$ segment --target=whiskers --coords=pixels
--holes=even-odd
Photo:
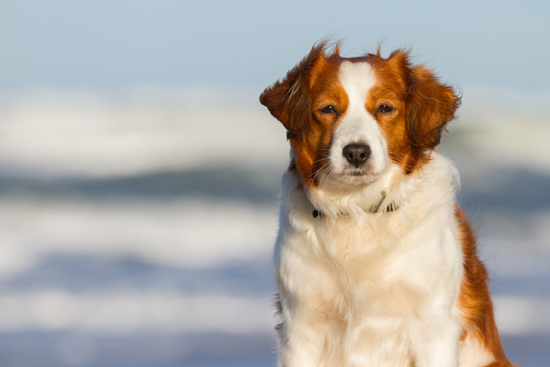
[[[318,185],[322,185],[325,180],[335,178],[335,173],[331,170],[329,165],[323,165],[320,169],[316,170],[311,176],[312,181],[317,183]]]
[[[319,149],[317,152],[317,158],[314,165],[314,168],[311,174],[307,179],[311,180],[313,182],[320,184],[324,177],[328,175],[333,175],[332,171],[330,168],[330,149]]]

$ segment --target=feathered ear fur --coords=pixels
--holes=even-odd
[[[313,46],[309,54],[287,73],[286,77],[267,88],[264,91],[260,96],[260,103],[268,108],[271,114],[283,124],[287,130],[287,135],[288,139],[298,136],[309,126],[310,114],[309,81],[310,73],[314,65],[320,58],[324,58],[324,52],[327,47],[327,42],[322,42]]]
[[[442,130],[445,128],[446,124],[455,118],[455,113],[461,102],[460,98],[451,86],[441,83],[433,73],[433,72],[421,65],[411,67],[409,91],[407,99],[408,117],[408,131],[409,139],[414,147],[421,150],[428,149],[433,149],[439,144]]]

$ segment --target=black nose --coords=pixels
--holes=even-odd
[[[365,144],[350,144],[345,146],[342,152],[343,156],[345,157],[348,162],[356,167],[358,167],[365,162],[366,162],[371,154],[371,150],[369,146]]]

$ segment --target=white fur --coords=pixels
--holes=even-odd
[[[487,366],[496,360],[494,356],[484,347],[478,342],[469,338],[465,341],[460,343],[459,347],[460,353],[459,358],[461,367],[470,367]]]
[[[458,342],[461,332],[456,305],[462,271],[462,252],[455,232],[454,219],[454,167],[445,159],[435,154],[433,160],[420,172],[401,178],[397,186],[391,189],[392,197],[400,198],[400,209],[390,213],[364,213],[358,216],[348,216],[313,218],[311,213],[313,208],[295,173],[289,171],[283,176],[280,232],[275,249],[275,261],[280,297],[283,306],[281,340],[281,366],[408,366],[414,360],[417,366],[458,366]],[[350,201],[360,199],[360,193],[356,193]],[[316,196],[321,196],[323,189],[319,189]]]
[[[462,329],[457,301],[463,274],[463,253],[458,238],[455,216],[455,187],[458,181],[456,169],[450,161],[434,151],[422,167],[408,175],[389,160],[386,143],[375,120],[365,109],[365,97],[375,81],[369,64],[343,62],[339,76],[349,98],[349,106],[334,134],[330,156],[331,175],[321,180],[319,186],[306,190],[301,183],[297,173],[293,171],[283,174],[279,232],[275,247],[274,260],[282,310],[280,336],[280,367],[478,367],[486,365],[492,356],[472,340],[460,341]],[[346,162],[341,154],[344,145],[358,142],[369,144],[373,153],[368,163],[368,184],[357,185],[346,178]],[[371,206],[380,203],[383,191],[387,195],[376,214],[367,211]],[[390,213],[384,210],[391,202],[400,208]],[[315,208],[324,214],[316,219],[311,215]]]
[[[333,136],[329,159],[330,170],[346,181],[356,184],[359,177],[365,184],[376,180],[379,175],[384,171],[388,162],[387,146],[377,122],[365,107],[367,93],[374,85],[376,81],[374,73],[369,63],[365,62],[358,62],[354,63],[346,61],[341,64],[339,71],[339,78],[348,98],[348,106]],[[363,168],[364,176],[350,176],[345,173],[359,171],[345,160],[342,154],[343,149],[346,145],[362,143],[371,146],[371,156]]]

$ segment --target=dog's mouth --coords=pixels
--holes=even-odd
[[[360,177],[365,176],[375,176],[376,174],[374,167],[370,163],[369,161],[358,167],[356,167],[352,165],[346,164],[341,171],[341,175],[344,176]]]
[[[340,180],[349,184],[356,185],[364,185],[369,184],[377,180],[380,175],[380,173],[373,170],[369,167],[365,167],[355,168],[356,167],[344,169],[338,176]]]
[[[364,176],[368,174],[369,172],[366,170],[351,170],[343,173],[346,175],[357,177]]]

